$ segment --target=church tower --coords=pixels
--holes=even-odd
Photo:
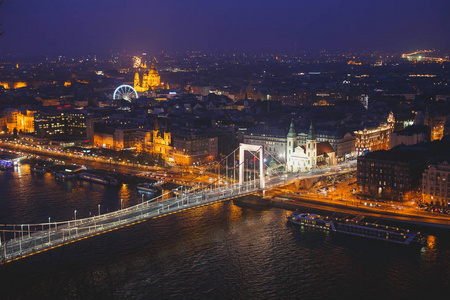
[[[164,137],[164,144],[167,146],[169,146],[171,142],[171,132],[169,130],[169,125],[168,118],[166,118],[165,126]]]
[[[134,78],[134,87],[136,91],[140,90],[140,81],[139,74],[140,73],[136,72]]]
[[[316,137],[313,126],[312,121],[311,122],[309,130],[306,141],[306,152],[308,161],[307,162],[309,169],[311,169],[316,166],[317,148],[316,150],[317,144]]]
[[[292,118],[289,131],[287,136],[286,151],[286,162],[287,166],[291,166],[290,159],[291,161],[291,157],[295,150],[295,148],[297,145],[297,134],[295,131],[293,120]],[[291,171],[293,170],[289,170],[287,171]]]
[[[144,92],[148,90],[149,89],[148,82],[148,75],[146,74],[147,66],[145,63],[139,65],[139,67],[135,68],[134,85],[134,89],[138,92]]]
[[[158,116],[156,115],[155,117],[153,133],[153,142],[155,143],[157,141],[159,133]]]

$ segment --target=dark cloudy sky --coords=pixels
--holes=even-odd
[[[292,51],[295,45],[298,50],[343,50],[380,49],[404,51],[427,48],[448,50],[450,46],[450,0],[254,0],[226,1],[204,0],[6,0],[0,7],[0,29],[6,31],[0,39],[0,54],[14,53],[18,55],[41,54],[71,55],[82,54],[101,54],[109,52],[126,50],[130,53],[188,50],[205,50],[260,51],[281,50]]]

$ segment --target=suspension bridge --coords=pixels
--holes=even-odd
[[[240,146],[220,161],[215,164],[212,169],[217,168],[217,178],[205,186],[193,188],[181,187],[163,194],[157,197],[130,207],[107,213],[85,218],[66,221],[51,221],[50,217],[47,222],[35,224],[0,224],[0,263],[2,264],[16,260],[104,233],[142,222],[146,220],[184,211],[194,208],[259,192],[285,184],[299,177],[281,172],[276,173],[270,172],[280,168],[276,167],[270,168],[264,161],[264,147],[260,146],[241,144]],[[195,182],[199,175],[186,184]],[[276,164],[281,164],[276,158],[272,157]],[[256,167],[258,161],[258,171]],[[239,151],[239,155],[235,154]]]

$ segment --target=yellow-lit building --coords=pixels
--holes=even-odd
[[[444,128],[446,121],[446,116],[431,116],[430,114],[426,113],[424,123],[431,128],[431,141],[443,139],[442,138],[444,135]]]
[[[109,127],[99,126],[95,128],[94,137],[94,146],[110,149],[118,151],[126,149],[136,149],[136,136],[137,128],[117,128]]]
[[[146,63],[141,64],[136,70],[134,80],[134,89],[138,92],[145,92],[151,90],[159,89],[164,88],[169,88],[169,86],[161,82],[160,76],[158,70],[157,71],[154,61],[148,71]]]
[[[378,127],[360,130],[354,132],[355,138],[355,149],[358,156],[363,155],[364,152],[367,151],[371,152],[377,150],[389,150],[390,135],[394,128],[395,121],[392,111],[388,117],[386,122],[381,123]]]
[[[24,114],[22,111],[15,109],[5,109],[3,112],[3,117],[0,118],[0,125],[2,126],[1,130],[11,133],[15,131],[20,132],[27,133],[34,132],[34,117],[35,111],[27,110]]]
[[[155,120],[154,129],[152,130],[141,129],[137,131],[136,136],[136,150],[140,153],[145,152],[160,156],[160,157],[166,161],[172,161],[172,137],[171,133],[168,129],[168,123],[167,118],[165,125],[163,129],[159,127],[158,119],[156,116]]]
[[[143,129],[139,129],[136,133],[136,151],[139,153],[149,152],[149,147],[151,144],[153,131],[151,130]]]
[[[154,128],[152,135],[152,139],[150,149],[152,153],[161,155],[161,157],[168,161],[171,155],[172,149],[171,143],[172,141],[171,136],[171,132],[169,132],[167,118],[164,130],[163,132],[159,127],[158,120],[156,117]]]
[[[33,111],[27,110],[25,114],[21,113],[20,112],[17,116],[17,127],[18,131],[27,132],[34,132],[34,114],[37,112]]]
[[[114,139],[114,129],[109,129],[108,127],[108,130],[104,129],[105,130],[95,131],[94,136],[94,144],[95,146],[109,149],[114,149],[115,144]]]
[[[0,86],[3,86],[4,89],[17,89],[21,88],[26,87],[28,86],[27,82],[0,82]]]

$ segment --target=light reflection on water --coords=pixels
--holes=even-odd
[[[0,267],[1,287],[5,298],[144,299],[165,298],[196,299],[250,299],[254,298],[273,299],[353,299],[357,296],[366,299],[411,299],[437,297],[440,293],[448,291],[450,247],[448,232],[434,232],[424,247],[407,247],[302,227],[287,225],[285,215],[289,212],[279,209],[254,209],[235,205],[229,201],[170,215],[62,247]],[[73,217],[73,210],[77,209],[79,216],[97,212],[97,205],[102,204],[102,210],[120,208],[120,199],[124,199],[124,206],[140,202],[141,197],[131,185],[118,189],[90,183],[76,181],[58,182],[50,175],[30,174],[27,166],[21,166],[21,172],[0,172],[0,207],[0,223],[22,220],[44,221],[49,214],[54,218],[67,219]]]
[[[102,213],[113,211],[120,208],[120,199],[123,199],[123,206],[127,207],[135,204],[142,200],[135,187],[125,184],[120,187],[113,187],[74,179],[61,181],[55,179],[54,175],[50,174],[31,173],[28,164],[22,164],[12,170],[0,172],[0,192],[2,196],[0,202],[0,221],[6,223],[35,223],[46,222],[49,216],[55,221],[69,220],[74,218],[74,210],[77,210],[77,218],[87,217],[98,213],[98,203]]]

